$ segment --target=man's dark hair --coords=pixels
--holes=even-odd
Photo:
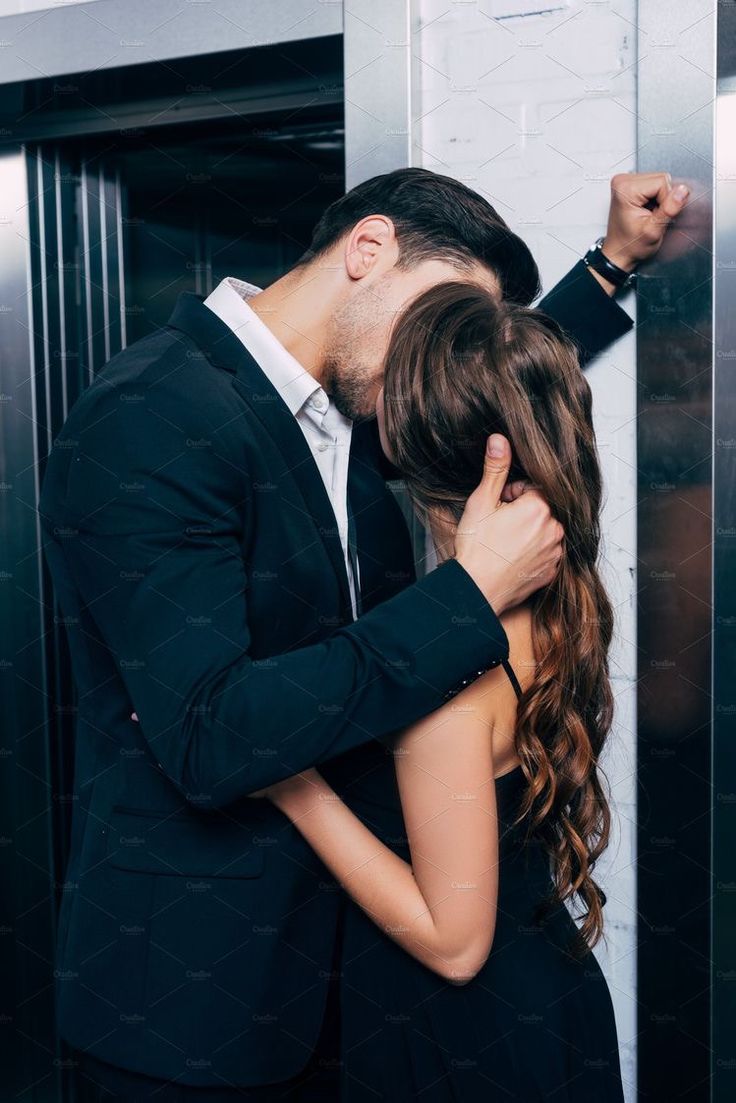
[[[539,295],[541,288],[537,266],[528,247],[508,226],[492,206],[479,194],[453,178],[416,167],[409,167],[373,177],[361,183],[328,206],[314,228],[309,249],[300,257],[295,266],[305,265],[322,255],[365,216],[383,214],[394,223],[399,249],[398,268],[405,270],[426,259],[443,259],[466,271],[473,262],[481,262],[496,274],[501,285],[503,298],[527,306]]]

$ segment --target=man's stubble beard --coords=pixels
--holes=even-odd
[[[345,302],[332,316],[327,331],[321,365],[321,376],[324,388],[341,414],[355,423],[375,417],[375,400],[383,380],[383,354],[387,340],[385,334],[386,310],[381,292],[385,278],[376,285],[359,291]],[[371,333],[376,338],[371,342]]]

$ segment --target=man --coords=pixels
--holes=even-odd
[[[496,616],[554,578],[563,532],[535,492],[506,491],[507,504],[499,510],[510,456],[502,437],[458,528],[454,558],[415,582],[408,532],[384,477],[393,472],[380,453],[373,416],[389,334],[403,305],[441,279],[474,279],[522,303],[538,295],[538,272],[528,249],[483,199],[455,180],[408,168],[365,182],[328,207],[301,262],[264,291],[228,278],[206,300],[183,294],[168,325],[115,357],[74,407],[49,459],[40,505],[47,557],[68,631],[79,695],[73,838],[58,939],[59,1027],[102,1099],[330,1098],[336,1051],[334,986],[330,986],[341,897],[314,853],[275,807],[247,795],[311,766],[345,761],[372,739],[391,742],[392,733],[433,710],[463,679],[507,655],[508,644]],[[611,297],[619,280],[659,247],[667,222],[682,206],[665,174],[654,177],[617,177],[603,256],[578,265],[542,304],[575,336],[585,360],[632,325]]]

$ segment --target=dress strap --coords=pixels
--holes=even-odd
[[[496,660],[487,667],[473,672],[445,694],[444,700],[450,700],[478,678],[484,674],[490,669],[497,667],[499,664],[503,666],[513,686],[518,697],[520,698],[523,692],[514,672],[508,660]]]
[[[513,669],[508,660],[502,660],[502,664],[514,688],[518,698],[521,698],[523,692]]]

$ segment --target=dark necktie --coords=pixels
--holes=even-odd
[[[355,589],[356,617],[360,617],[362,610],[358,565],[357,536],[355,523],[351,507],[349,497],[348,499],[347,509],[348,513],[348,553],[353,575]]]

